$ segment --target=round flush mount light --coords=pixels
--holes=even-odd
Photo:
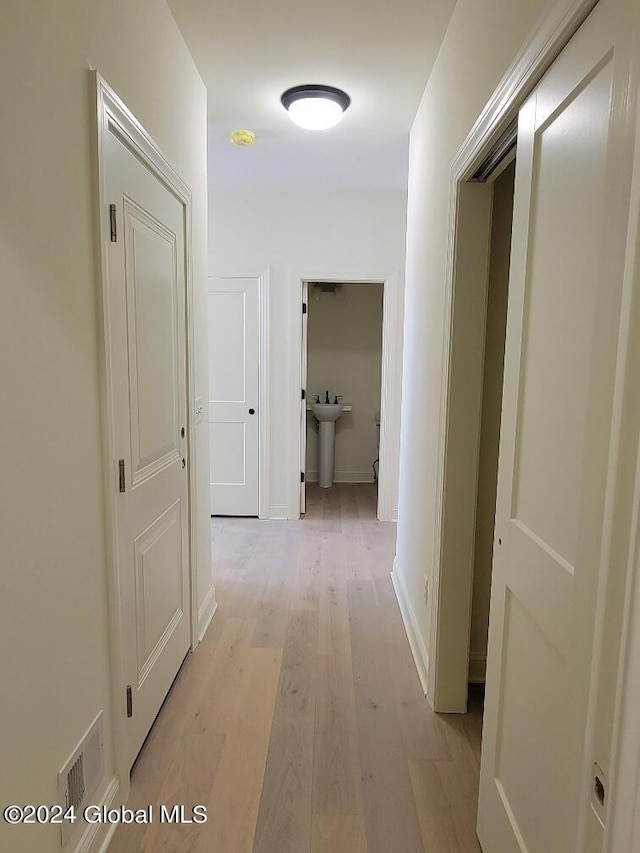
[[[349,96],[342,90],[330,86],[311,84],[292,87],[282,94],[281,101],[294,123],[303,128],[311,130],[322,130],[335,126],[340,120],[344,112],[349,106],[351,101]]]

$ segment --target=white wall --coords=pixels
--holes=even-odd
[[[323,402],[325,390],[344,396],[342,402],[353,405],[353,410],[342,414],[336,425],[334,480],[338,482],[373,482],[372,462],[378,457],[378,429],[375,418],[380,415],[383,300],[383,285],[372,283],[346,284],[334,293],[323,293],[310,285],[308,304],[308,369],[307,394],[310,402],[319,393]],[[318,422],[310,411],[307,417],[307,482],[318,481]]]
[[[435,516],[436,512],[438,441],[443,365],[444,303],[450,173],[452,162],[483,107],[544,12],[552,5],[552,0],[523,0],[517,3],[506,0],[459,0],[428,82],[412,129],[410,143],[405,310],[405,331],[398,537],[395,570],[406,596],[418,642],[429,656],[431,599],[427,607],[424,600],[424,577],[430,580],[433,572]]]
[[[299,509],[299,481],[301,320],[300,316],[301,284],[303,279],[324,279],[374,281],[397,275],[402,289],[405,251],[406,197],[404,192],[220,193],[214,189],[210,193],[209,222],[209,274],[222,277],[257,276],[270,269],[270,390],[270,517],[298,518]],[[399,338],[391,378],[393,394],[389,427],[399,434],[402,342]],[[391,504],[396,507],[398,446],[386,467],[392,486]]]
[[[97,69],[144,124],[193,191],[194,280],[198,304],[204,306],[206,260],[206,92],[167,6],[160,0],[60,0],[54,4],[32,0],[4,0],[0,9],[0,97],[3,107],[0,165],[2,196],[0,234],[0,353],[2,398],[0,480],[0,550],[2,589],[0,598],[1,754],[0,803],[55,803],[57,771],[101,707],[106,712],[106,772],[94,799],[99,801],[113,773],[107,619],[107,597],[98,356],[100,344],[97,307],[100,299],[95,232],[95,101],[91,68]],[[0,848],[15,853],[51,853],[60,849],[59,827],[11,827],[0,821]],[[198,553],[200,596],[204,597],[211,587],[207,494],[208,451],[206,425],[198,428],[198,452],[204,476],[199,480],[201,534]],[[196,344],[196,386],[206,394],[206,329],[199,323]]]

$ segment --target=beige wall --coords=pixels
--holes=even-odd
[[[470,646],[470,679],[475,680],[484,678],[486,658],[493,551],[493,535],[495,514],[505,341],[515,166],[513,162],[496,179],[493,186],[490,263],[487,303],[480,445],[479,450],[472,608]]]
[[[524,0],[515,4],[509,0],[458,1],[420,105],[411,133],[410,150],[405,307],[405,332],[398,538],[395,569],[406,592],[416,629],[429,654],[430,606],[424,604],[424,579],[433,577],[439,425],[443,367],[443,329],[450,170],[454,158],[486,102],[545,11],[552,6],[551,0]]]
[[[198,304],[204,304],[203,287],[206,270],[206,92],[164,0],[61,0],[52,4],[33,0],[4,0],[0,9],[0,99],[3,111],[0,162],[2,196],[0,232],[0,353],[2,398],[0,480],[0,670],[2,674],[0,744],[0,802],[53,803],[57,799],[56,774],[92,719],[103,708],[107,717],[106,772],[94,800],[100,798],[113,773],[107,619],[107,570],[105,552],[98,353],[99,343],[97,256],[94,226],[96,192],[93,69],[97,69],[140,119],[193,191],[194,280]],[[0,821],[0,849],[20,853],[42,853],[60,850],[58,826],[12,828]],[[208,451],[205,424],[197,437],[203,477],[199,486],[202,535],[199,543],[200,593],[204,597],[211,584],[207,496]],[[200,394],[206,390],[206,329],[197,326],[196,384]]]
[[[338,482],[373,482],[372,464],[378,454],[378,430],[375,423],[376,414],[380,414],[382,339],[382,311],[383,285],[372,284],[347,284],[334,293],[321,293],[309,285],[307,398],[312,402],[314,394],[323,394],[329,388],[331,394],[342,394],[344,403],[353,405],[352,412],[343,413],[336,425],[335,466],[334,479]],[[307,415],[307,481],[317,481],[318,467],[318,440],[317,421],[311,412]]]

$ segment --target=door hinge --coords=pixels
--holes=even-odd
[[[132,689],[131,685],[127,685],[126,690],[126,705],[127,717],[131,718],[133,714],[132,701]]]
[[[119,479],[119,492],[123,494],[126,490],[125,473],[125,459],[120,459],[118,463]]]
[[[301,472],[300,477],[300,482],[303,483],[305,482],[305,473],[303,472]]]
[[[117,221],[116,204],[109,204],[110,226],[110,238],[111,242],[117,242]]]
[[[306,399],[306,391],[307,390],[303,389],[301,391],[301,399],[304,400]]]
[[[303,315],[307,313],[307,303],[303,302],[302,305],[302,313]]]

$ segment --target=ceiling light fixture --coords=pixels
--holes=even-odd
[[[335,126],[340,120],[345,110],[349,107],[351,99],[344,91],[330,86],[308,84],[294,87],[289,89],[282,94],[281,101],[294,123],[303,128],[311,130],[322,130]]]

